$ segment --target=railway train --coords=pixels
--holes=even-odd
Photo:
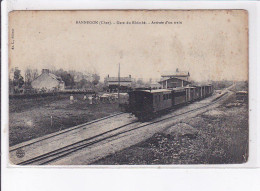
[[[212,85],[203,85],[205,86],[183,87],[168,89],[146,90],[136,90],[129,92],[128,112],[134,114],[139,120],[144,121],[153,118],[159,114],[163,113],[177,107],[188,104],[195,101],[200,100],[207,97],[212,95],[214,90]]]

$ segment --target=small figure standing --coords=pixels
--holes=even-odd
[[[70,97],[70,104],[72,104],[74,100],[74,98],[72,94]]]
[[[99,103],[100,100],[98,95],[97,94],[95,98],[96,104],[100,104]]]
[[[89,104],[92,105],[92,103],[93,97],[91,96],[87,99],[89,99]]]

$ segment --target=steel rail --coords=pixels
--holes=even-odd
[[[40,142],[47,139],[63,134],[69,132],[83,127],[89,125],[102,121],[106,119],[107,119],[120,115],[124,114],[122,113],[124,112],[119,112],[114,114],[95,120],[82,124],[78,125],[79,126],[72,127],[68,129],[65,129],[61,132],[56,132],[52,133],[55,135],[48,136],[47,134],[45,138],[37,140],[38,141],[34,141],[25,145],[20,146],[12,149],[12,148],[8,151],[10,152],[20,149],[27,146],[31,145],[35,143]],[[11,147],[13,147],[17,146],[15,145],[13,146]],[[22,144],[21,142],[20,144]]]
[[[168,117],[152,122],[139,126],[129,130],[122,131],[100,139],[85,143],[83,142],[89,141],[91,140],[99,137],[112,132],[118,130],[131,124],[137,123],[139,121],[132,122],[121,126],[111,130],[104,132],[100,134],[80,141],[66,146],[50,152],[36,157],[20,163],[17,164],[20,165],[27,165],[32,164],[37,162],[41,165],[47,164],[54,161],[64,157],[72,153],[87,147],[94,144],[117,136],[138,129],[154,124],[170,119],[172,119],[192,112],[200,110],[216,103],[220,101],[227,93],[227,92],[223,94],[219,97],[219,98],[212,102],[203,106],[194,109],[178,114],[177,115]],[[48,160],[49,157],[54,157],[52,158]]]

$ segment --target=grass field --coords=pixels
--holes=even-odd
[[[233,96],[221,106],[215,109],[189,119],[183,120],[182,122],[171,127],[164,132],[158,133],[146,141],[140,143],[97,161],[93,164],[109,164],[113,165],[118,164],[128,164],[132,165],[137,164],[142,165],[151,164],[222,164],[243,163],[247,161],[248,157],[248,105],[244,103],[239,105],[235,103],[235,96]]]
[[[75,100],[72,104],[69,99],[70,95],[65,95],[51,96],[43,98],[36,98],[10,99],[9,106],[9,144],[10,146],[35,138],[51,133],[55,132],[84,123],[103,117],[107,116],[120,111],[118,104],[103,103],[101,104],[88,104],[86,100],[82,100],[84,95],[80,94],[73,95]]]

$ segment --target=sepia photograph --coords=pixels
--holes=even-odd
[[[234,9],[220,10],[105,10],[65,11],[13,11],[9,13],[8,37],[9,119],[8,129],[9,137],[9,161],[11,165],[27,166],[87,165],[91,166],[116,165],[195,165],[246,164],[249,157],[249,101],[248,97],[249,59],[248,11],[240,9]]]

